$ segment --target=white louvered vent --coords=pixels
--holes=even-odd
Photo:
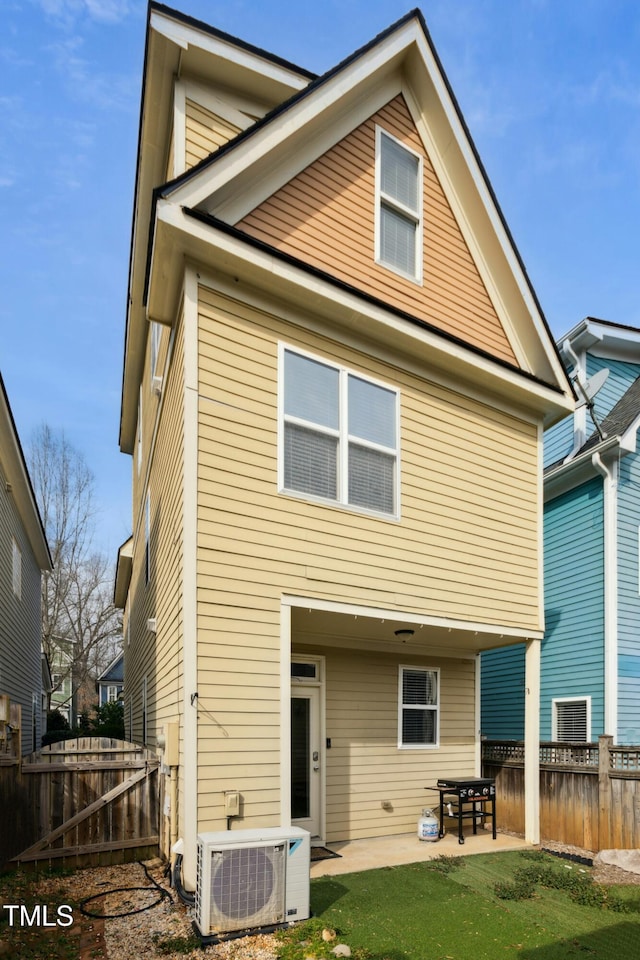
[[[573,699],[569,700],[558,700],[554,701],[555,715],[555,740],[565,742],[588,742],[590,736],[588,703],[586,699]]]

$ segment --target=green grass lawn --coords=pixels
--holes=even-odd
[[[283,959],[330,956],[337,942],[348,944],[356,960],[487,960],[522,958],[529,960],[567,960],[575,957],[623,960],[640,957],[640,886],[601,889],[589,883],[589,870],[544,854],[533,861],[516,852],[452,858],[343,876],[321,878],[312,882],[311,899],[314,918],[307,931],[298,927],[284,935]],[[575,884],[584,903],[575,903],[567,889],[554,889],[537,882],[509,893],[516,871],[546,870],[550,882]],[[318,934],[325,927],[338,931],[337,940],[324,944]],[[494,890],[498,883],[508,895],[530,894],[526,899],[501,899]],[[600,899],[609,900],[608,905],[583,905]],[[308,941],[301,947],[294,943],[300,939]]]

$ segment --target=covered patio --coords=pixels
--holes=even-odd
[[[383,837],[326,844],[328,849],[336,853],[339,857],[311,862],[311,878],[331,876],[405,864],[427,861],[442,856],[454,857],[485,853],[495,853],[513,850],[532,849],[532,845],[520,838],[498,833],[497,838],[493,840],[491,830],[479,829],[475,837],[470,827],[465,830],[465,845],[458,844],[457,833],[455,828],[448,828],[444,837],[435,842],[419,840],[416,833],[390,837]]]

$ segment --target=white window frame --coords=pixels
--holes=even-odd
[[[399,664],[398,669],[398,749],[407,750],[432,750],[440,747],[440,722],[441,700],[440,668],[430,667],[422,665]],[[407,744],[403,742],[403,713],[405,707],[409,709],[422,709],[435,713],[435,743]],[[436,674],[436,705],[407,704],[403,704],[403,678],[405,670]]]
[[[278,363],[278,492],[312,502],[317,502],[388,520],[400,520],[401,457],[400,452],[401,396],[398,388],[324,357],[280,341]],[[322,497],[285,486],[285,423],[292,423],[338,439],[338,493],[336,499]],[[285,355],[288,352],[338,371],[339,375],[339,426],[337,430],[285,414],[284,407],[285,383]],[[395,395],[395,429],[396,447],[391,448],[348,434],[348,376],[352,376]],[[368,449],[375,450],[394,457],[395,463],[394,486],[394,502],[392,512],[385,512],[349,502],[348,493],[349,480],[348,459],[350,441]]]
[[[117,702],[118,696],[117,685],[111,684],[107,686],[106,694],[106,698],[105,702],[108,703],[113,702]]]
[[[161,324],[155,321],[150,321],[150,373],[151,385],[153,388],[153,379],[157,374],[161,337],[162,329]]]
[[[16,540],[12,536],[12,589],[14,594],[18,600],[22,600],[22,553]]]
[[[375,263],[400,275],[422,286],[423,272],[423,159],[421,155],[380,126],[376,125],[375,134]],[[418,160],[417,209],[413,210],[382,191],[382,137],[387,137]],[[381,210],[384,205],[415,225],[415,274],[407,273],[396,265],[383,259],[381,252],[382,228],[381,219]]]
[[[591,696],[576,696],[572,697],[561,697],[552,699],[552,740],[556,742],[566,742],[559,740],[558,733],[558,705],[573,703],[585,703],[586,707],[586,734],[585,743],[591,743]],[[565,741],[568,742],[580,742],[578,741]]]

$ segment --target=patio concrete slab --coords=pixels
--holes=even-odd
[[[311,864],[311,877],[332,876],[390,866],[426,861],[443,855],[456,856],[526,849],[532,849],[532,845],[519,838],[498,833],[497,838],[493,840],[491,830],[479,829],[476,835],[470,829],[464,831],[465,844],[458,844],[457,831],[447,832],[443,838],[435,842],[418,840],[417,833],[396,836],[332,843],[325,845],[331,850],[339,854],[339,858],[316,861]]]

